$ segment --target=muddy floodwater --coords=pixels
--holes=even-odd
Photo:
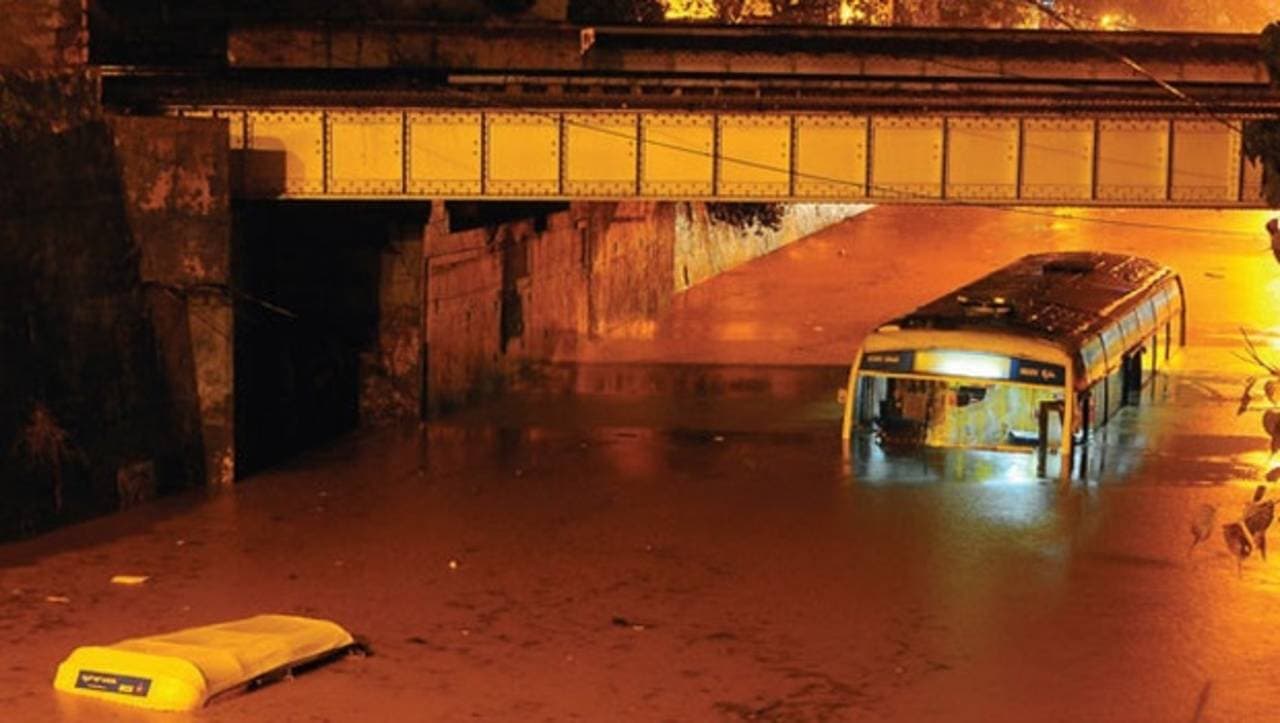
[[[1199,721],[1276,720],[1280,668],[1280,559],[1250,557],[1238,571],[1218,532],[1192,550],[1190,524],[1202,503],[1215,504],[1221,521],[1237,518],[1269,465],[1257,411],[1236,415],[1243,378],[1256,371],[1236,356],[1242,326],[1280,360],[1280,269],[1269,255],[1260,213],[1079,211],[1069,215],[880,208],[693,289],[643,338],[607,340],[589,351],[594,361],[828,367],[846,363],[869,327],[1026,252],[1090,247],[1147,255],[1177,268],[1187,281],[1191,344],[1139,408],[1127,410],[1091,447],[1091,475],[1068,485],[1009,471],[999,457],[967,466],[925,456],[891,479],[868,480],[840,442],[835,389],[820,395],[627,396],[507,400],[434,423],[363,434],[247,480],[226,493],[177,498],[0,548],[0,721],[187,720],[62,697],[50,687],[56,664],[75,647],[273,611],[330,618],[367,640],[373,651],[213,705],[189,718],[200,721],[694,720]],[[150,575],[142,586],[111,585],[112,574]]]

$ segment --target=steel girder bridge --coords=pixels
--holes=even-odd
[[[355,29],[253,28],[231,34],[229,66],[202,70],[106,69],[105,92],[109,104],[226,121],[238,197],[303,199],[678,200],[1260,207],[1260,168],[1242,158],[1241,128],[1245,121],[1280,116],[1280,91],[1270,87],[1254,36],[874,29],[684,28],[399,28]],[[1181,99],[1120,59],[1131,59],[1193,100]]]

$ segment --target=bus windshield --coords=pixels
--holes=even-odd
[[[1031,450],[1041,444],[1056,446],[1061,438],[1060,415],[1041,412],[1063,402],[1063,387],[1035,386],[977,379],[935,378],[863,373],[858,376],[856,413],[859,425],[872,429],[881,445],[899,447],[918,446],[979,448],[1002,450]]]

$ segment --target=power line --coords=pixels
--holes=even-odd
[[[926,201],[940,201],[940,198],[889,187],[882,187],[872,183],[858,183],[842,178],[833,178],[800,170],[788,169],[756,161],[715,154],[696,148],[658,140],[647,134],[640,140],[647,145],[660,147],[710,159],[715,159],[781,174],[791,174],[798,178],[879,192]],[[1219,235],[1233,235],[1244,238],[1256,238],[1257,234],[1170,224],[1156,224],[1116,219],[1096,219],[1078,215],[1049,211],[1040,211],[1021,206],[969,201],[962,198],[945,198],[951,205],[976,207],[1033,216],[1046,216],[1053,219],[1068,219],[1100,224],[1105,224],[1162,230],[1179,230],[1177,232]],[[632,134],[564,118],[562,123],[619,138],[634,139]],[[526,113],[554,116],[563,116],[555,111],[526,111]],[[864,200],[874,203],[882,198],[870,197]],[[470,93],[457,92],[471,100]]]
[[[1192,97],[1156,75],[1122,52],[1106,45],[1086,38],[1086,43],[1118,60],[1129,68],[1150,80],[1167,92],[1182,101],[1191,105],[1236,133],[1242,133],[1242,129],[1216,114],[1208,105]],[[1084,32],[1059,12],[1037,0],[1022,0],[1027,4],[1056,21],[1068,29],[1077,32]]]

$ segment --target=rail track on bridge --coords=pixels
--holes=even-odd
[[[231,149],[240,158],[237,193],[246,197],[397,198],[818,200],[1240,207],[1260,205],[1260,171],[1241,157],[1240,128],[1244,121],[1280,116],[1280,89],[1271,88],[1253,36],[873,29],[480,27],[298,28],[269,26],[232,32],[225,66],[195,68],[103,68],[105,100],[119,110],[226,119]],[[1187,103],[1110,56],[1135,57],[1195,101]]]

